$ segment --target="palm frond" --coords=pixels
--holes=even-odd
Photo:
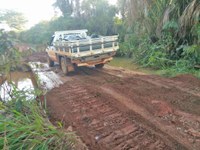
[[[180,31],[179,32],[179,36],[183,38],[189,33],[187,32],[191,32],[192,27],[198,23],[200,22],[200,2],[197,0],[193,0],[185,9],[181,16],[179,20]]]

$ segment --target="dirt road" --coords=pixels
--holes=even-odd
[[[153,75],[146,75],[142,73],[134,72],[108,66],[101,70],[93,68],[80,68],[74,73],[69,76],[64,76],[58,66],[54,66],[51,70],[58,74],[63,83],[62,85],[49,91],[47,95],[47,103],[51,121],[55,123],[58,121],[63,123],[67,129],[70,125],[91,150],[111,150],[146,149],[156,150],[157,149],[181,149],[198,150],[200,146],[200,80],[190,75],[184,75],[173,78],[166,78]]]

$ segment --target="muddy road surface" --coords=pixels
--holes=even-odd
[[[50,119],[53,123],[62,122],[65,128],[71,127],[80,137],[90,150],[121,150],[138,149],[163,150],[173,149],[182,150],[186,149],[191,150],[200,150],[200,80],[190,75],[183,75],[173,78],[166,78],[153,75],[149,75],[137,72],[106,66],[102,69],[89,68],[85,67],[79,68],[76,72],[66,76],[63,75],[58,65],[49,69],[57,74],[62,82],[59,86],[52,89],[46,95]]]

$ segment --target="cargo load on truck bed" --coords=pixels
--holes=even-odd
[[[105,63],[109,62],[116,53],[117,49],[119,48],[118,45],[118,37],[117,35],[113,36],[99,36],[97,35],[87,36],[87,30],[71,30],[67,31],[58,31],[53,35],[50,43],[46,50],[48,54],[48,60],[49,66],[53,66],[54,62],[58,62],[60,65],[64,73],[66,74],[71,71],[74,71],[74,68],[80,66],[89,66],[94,65],[98,68],[102,68],[103,67]]]

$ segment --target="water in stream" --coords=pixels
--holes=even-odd
[[[54,88],[59,86],[60,84],[64,84],[63,83],[58,75],[49,68],[47,64],[38,62],[30,62],[29,65],[32,71],[33,72],[11,72],[7,77],[5,81],[3,83],[3,80],[0,80],[0,99],[5,100],[3,101],[10,100],[11,98],[10,93],[13,91],[14,87],[17,87],[17,89],[25,91],[26,99],[33,99],[34,94],[33,92],[35,88],[39,86],[40,90],[42,90],[44,94]],[[37,84],[35,76],[38,80],[38,86]]]
[[[12,72],[7,76],[7,80],[2,83],[4,84],[0,85],[0,96],[2,100],[6,101],[11,99],[10,95],[14,88],[15,87],[20,90],[26,91],[27,100],[28,99],[32,99],[34,96],[33,92],[37,85],[36,81],[32,72]]]

